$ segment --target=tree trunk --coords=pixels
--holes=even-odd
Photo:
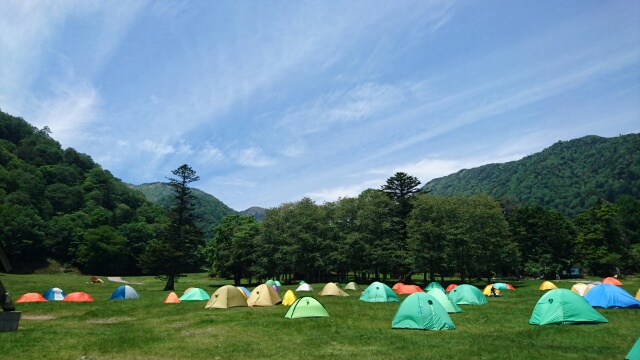
[[[169,274],[171,275],[167,275],[167,281],[165,285],[164,291],[169,291],[169,290],[173,291],[175,290],[174,286],[175,282],[175,274]]]

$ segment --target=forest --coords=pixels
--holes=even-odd
[[[48,128],[37,129],[22,119],[0,112],[0,240],[9,253],[17,272],[75,271],[88,274],[113,275],[141,274],[168,275],[160,263],[172,263],[172,277],[183,271],[209,271],[212,276],[259,281],[271,277],[287,280],[304,278],[309,281],[349,277],[362,278],[405,278],[418,273],[429,279],[445,276],[455,276],[465,279],[480,277],[548,275],[578,267],[585,273],[602,275],[640,271],[640,203],[632,188],[623,183],[614,197],[590,195],[589,207],[571,216],[546,206],[526,204],[511,196],[497,197],[493,194],[459,195],[441,195],[421,190],[419,179],[404,173],[396,173],[377,189],[367,189],[356,197],[318,204],[307,198],[268,209],[259,223],[252,217],[230,212],[217,223],[196,223],[203,209],[198,209],[197,190],[169,186],[192,203],[179,209],[169,203],[159,207],[147,199],[144,194],[119,180],[86,155],[71,148],[64,149],[52,137]],[[194,220],[194,226],[186,233],[172,226],[177,215]],[[175,172],[196,181],[198,176],[186,164]],[[176,243],[176,234],[187,234],[185,244]]]

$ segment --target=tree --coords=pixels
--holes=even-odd
[[[210,273],[228,277],[233,277],[235,286],[239,286],[241,279],[245,276],[250,276],[250,272],[253,264],[254,246],[256,240],[260,233],[260,224],[256,222],[252,216],[246,216],[235,214],[226,216],[222,219],[222,223],[215,228],[215,234],[213,239],[207,246],[208,259],[211,264],[211,268]]]
[[[157,275],[162,278],[166,278],[165,290],[174,290],[174,283],[181,276],[183,272],[197,270],[203,263],[203,249],[205,244],[203,233],[194,223],[195,219],[194,212],[194,199],[189,184],[200,179],[194,170],[186,164],[171,172],[176,178],[167,178],[174,191],[172,199],[172,205],[169,209],[167,215],[169,222],[160,238],[149,243],[140,259],[140,266],[144,272]]]

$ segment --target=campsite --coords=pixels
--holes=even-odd
[[[538,301],[547,291],[539,290],[542,280],[510,281],[516,290],[505,292],[505,297],[486,297],[488,303],[483,305],[459,305],[464,312],[448,314],[455,325],[455,330],[431,331],[392,329],[392,321],[401,303],[396,302],[365,302],[358,299],[370,284],[359,284],[360,290],[344,290],[349,296],[319,296],[325,283],[311,284],[314,290],[296,293],[297,297],[312,296],[323,305],[330,317],[319,318],[284,318],[290,307],[283,305],[205,309],[206,301],[186,301],[175,304],[164,304],[169,291],[162,291],[164,283],[153,277],[124,277],[139,294],[139,299],[109,301],[113,292],[123,284],[109,281],[99,284],[89,282],[85,275],[26,275],[0,274],[0,279],[17,300],[20,295],[32,292],[41,293],[54,286],[67,293],[84,292],[94,298],[93,302],[74,302],[54,301],[16,304],[22,316],[18,331],[0,333],[0,353],[7,359],[57,358],[74,359],[174,359],[179,358],[202,359],[258,358],[262,359],[303,358],[358,358],[381,359],[385,358],[510,359],[583,359],[623,359],[640,335],[640,309],[596,309],[609,322],[592,325],[530,325],[529,320]],[[176,283],[176,293],[181,296],[188,287],[200,288],[210,295],[230,281],[212,280],[205,274],[190,274]],[[634,296],[640,287],[640,277],[626,277],[621,287]],[[283,284],[278,291],[281,297],[289,290],[295,291],[299,284]],[[577,281],[553,281],[558,288],[570,289]],[[598,278],[580,279],[589,282],[603,280]],[[256,285],[242,284],[251,291]],[[400,294],[401,302],[410,295]],[[460,279],[451,279],[445,286]],[[485,284],[474,284],[483,289]],[[347,284],[336,284],[342,289]]]

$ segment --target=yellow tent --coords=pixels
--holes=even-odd
[[[180,301],[178,297],[175,292],[171,292],[164,301],[165,304],[174,303],[180,303]]]
[[[640,289],[639,289],[636,294],[635,298],[639,300],[640,300]]]
[[[282,300],[279,295],[274,288],[270,286],[265,284],[261,284],[252,291],[250,295],[247,299],[247,305],[251,307],[268,306],[272,306],[277,304],[281,302]]]
[[[214,308],[247,307],[247,302],[242,291],[234,286],[230,285],[226,285],[216,290],[207,303],[205,307],[209,309]]]
[[[344,289],[347,290],[357,290],[359,289],[359,285],[357,283],[353,282],[349,282],[345,287]]]
[[[557,286],[551,282],[549,281],[544,281],[539,288],[539,290],[548,290],[557,289]]]
[[[335,283],[331,282],[328,282],[323,289],[319,294],[319,295],[324,296],[340,296],[345,297],[350,295],[348,294],[339,288]]]
[[[576,283],[571,287],[571,291],[572,291],[584,297],[587,292],[593,287],[583,283]]]
[[[491,296],[491,289],[493,286],[493,284],[488,284],[490,285],[485,286],[484,290],[482,292],[484,296]],[[498,289],[494,289],[495,295],[500,295],[500,291]]]
[[[297,298],[292,290],[288,290],[285,294],[284,299],[283,297],[282,305],[289,306],[293,304]]]

